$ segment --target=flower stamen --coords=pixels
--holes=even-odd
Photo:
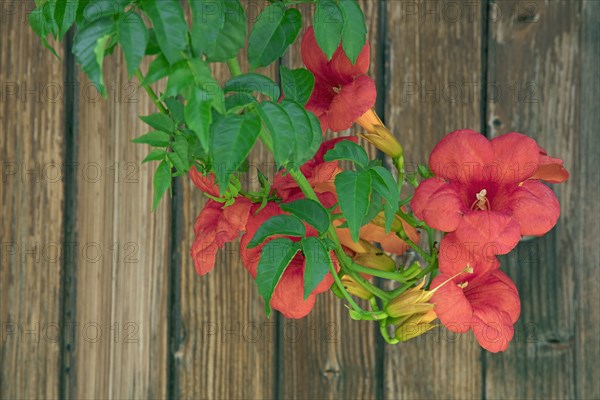
[[[476,210],[487,211],[491,209],[490,203],[488,198],[486,197],[487,193],[487,189],[482,189],[480,192],[475,195],[476,199],[472,204],[470,208],[472,209],[470,210]]]

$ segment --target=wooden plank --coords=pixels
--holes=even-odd
[[[389,1],[387,7],[386,97],[385,121],[405,147],[407,171],[413,171],[416,164],[426,164],[431,149],[447,132],[466,127],[479,131],[481,118],[480,103],[482,59],[481,54],[482,11],[480,2],[429,1],[423,2]],[[384,350],[385,398],[391,399],[404,398],[481,398],[481,351],[471,334],[456,335],[442,327],[406,343],[393,346],[386,345]]]
[[[597,174],[599,164],[597,157],[600,152],[600,138],[596,131],[600,123],[600,68],[600,23],[600,2],[588,0],[582,3],[581,52],[580,66],[581,70],[580,86],[580,133],[577,154],[574,158],[571,167],[573,179],[577,186],[572,193],[579,205],[569,209],[563,220],[569,221],[574,215],[576,219],[569,225],[576,248],[573,253],[577,257],[575,262],[565,264],[577,269],[576,278],[577,312],[575,334],[576,398],[600,398],[600,381],[597,377],[599,368],[597,360],[600,359],[600,276],[600,249],[597,243],[600,233],[599,225],[592,222],[600,220],[600,181]],[[579,166],[574,160],[581,160]],[[569,261],[564,256],[562,260]]]
[[[521,293],[522,311],[515,340],[504,354],[494,356],[486,354],[486,396],[492,398],[592,398],[598,395],[598,382],[588,374],[598,367],[591,362],[598,354],[598,282],[591,277],[597,273],[598,250],[588,243],[597,229],[584,222],[598,216],[597,204],[581,202],[581,198],[598,196],[598,182],[592,175],[597,168],[597,162],[587,171],[580,161],[598,152],[598,141],[591,115],[596,115],[592,103],[585,104],[584,100],[597,96],[598,90],[592,96],[593,77],[597,68],[591,61],[599,55],[592,53],[594,39],[587,37],[587,55],[581,43],[583,24],[582,2],[562,1],[525,3],[500,1],[497,6],[507,16],[490,25],[489,62],[489,83],[512,90],[489,104],[488,120],[493,137],[511,131],[522,132],[534,138],[552,155],[563,158],[572,175],[568,183],[552,186],[561,204],[562,215],[555,229],[543,238],[521,243],[516,253],[502,260],[507,273],[514,279]],[[586,19],[590,33],[598,20]],[[586,67],[581,63],[588,56]]]
[[[62,179],[66,173],[64,163],[65,133],[64,114],[65,88],[63,80],[64,66],[44,48],[40,40],[29,27],[26,14],[35,7],[32,2],[4,2],[0,7],[0,197],[2,212],[0,225],[0,398],[59,398],[60,348],[64,332],[61,317],[60,299],[62,288],[62,263],[65,252],[63,244],[64,195],[66,183]],[[59,43],[56,50],[62,56],[63,52]]]
[[[307,317],[300,320],[288,320],[281,317],[279,359],[280,376],[278,398],[292,398],[328,399],[376,398],[381,383],[377,352],[377,329],[373,322],[359,322],[351,320],[343,302],[328,291],[317,297],[316,306]],[[368,36],[371,46],[371,61],[370,74],[375,80],[378,69],[378,59],[381,54],[378,40],[379,2],[371,1],[360,1],[367,22]],[[290,68],[303,67],[300,50],[301,40],[292,47],[283,61]],[[312,19],[313,8],[305,6],[302,10],[306,27]],[[358,129],[354,128],[348,132],[343,132],[337,135],[357,134]],[[372,156],[376,157],[376,150],[371,146],[366,146]]]
[[[175,396],[182,398],[207,399],[219,398],[228,399],[247,399],[274,398],[276,372],[274,368],[275,362],[277,325],[276,318],[267,319],[264,312],[264,304],[258,293],[253,279],[243,266],[239,252],[239,242],[227,244],[218,254],[214,270],[207,275],[202,277],[196,274],[190,252],[195,237],[193,225],[207,198],[185,176],[182,180],[182,192],[181,219],[179,251],[180,255],[180,325],[173,330],[180,332],[179,338],[175,338]],[[256,165],[265,172],[273,167],[267,151],[259,147],[254,149],[249,159],[251,167]],[[265,5],[245,0],[244,5],[250,21],[254,22]],[[219,81],[224,82],[231,77],[225,64],[214,65],[213,73]],[[255,178],[248,176],[243,186],[258,190],[259,186]],[[249,71],[246,54],[243,50],[238,57],[243,71]],[[256,71],[277,79],[273,68],[264,68]]]
[[[69,388],[74,398],[145,398],[166,397],[169,259],[170,201],[164,199],[156,212],[151,213],[153,164],[140,165],[149,150],[147,146],[131,143],[132,139],[151,130],[137,118],[155,112],[155,107],[141,87],[127,79],[125,63],[120,52],[105,63],[105,80],[109,95],[108,99],[102,99],[84,76],[79,74],[77,130],[79,172],[77,176],[77,234],[80,258],[77,263],[77,291],[76,318],[81,335],[77,336],[75,345],[76,371]]]

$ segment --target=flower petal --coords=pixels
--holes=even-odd
[[[495,353],[505,351],[508,347],[510,341],[514,335],[514,327],[503,323],[502,311],[495,312],[488,310],[480,310],[475,307],[475,311],[472,323],[472,328],[476,339],[482,348],[490,352]]]
[[[464,244],[469,244],[477,246],[481,249],[482,254],[486,256],[502,254],[506,254],[515,248],[521,237],[520,228],[519,223],[510,216],[497,211],[470,211],[465,215],[455,233],[458,240]]]
[[[318,78],[316,78],[314,88],[308,101],[305,105],[306,109],[314,113],[319,119],[321,124],[322,132],[325,132],[329,126],[329,120],[328,113],[336,95],[329,84]]]
[[[357,78],[353,82],[343,85],[340,92],[334,98],[328,113],[327,114],[329,129],[336,132],[348,129],[352,126],[353,122],[374,106],[377,97],[375,82],[368,76],[364,75]]]
[[[510,202],[505,207],[519,224],[523,236],[529,235],[540,236],[545,234],[554,227],[560,214],[560,205],[553,191],[540,181],[534,180],[527,180],[512,194]]]
[[[491,144],[483,135],[471,130],[464,129],[452,132],[448,134],[436,145],[431,154],[429,160],[429,164],[432,171],[439,177],[452,181],[458,181],[464,183],[475,180],[483,180],[483,176],[484,166],[492,163],[494,159],[494,155]]]
[[[299,257],[298,255],[287,268],[282,276],[273,293],[270,303],[271,307],[281,312],[285,318],[296,319],[302,318],[309,314],[316,302],[316,295],[312,294],[304,301],[304,267],[303,262],[298,261]]]
[[[563,160],[556,158],[549,157],[544,149],[538,147],[540,155],[539,167],[535,174],[529,179],[538,179],[553,183],[560,183],[566,181],[569,177],[569,173],[563,166]]]
[[[493,165],[488,166],[486,171],[488,180],[496,182],[509,183],[517,184],[531,177],[538,169],[539,161],[540,157],[537,143],[531,138],[522,134],[514,132],[511,132],[492,139],[490,142],[494,152],[495,159]]]
[[[194,184],[202,191],[212,196],[216,197],[220,197],[219,189],[215,181],[215,174],[211,173],[205,176],[197,170],[194,165],[189,172],[190,177]]]
[[[433,281],[431,285],[432,290],[441,285],[435,292],[430,302],[436,305],[434,310],[440,320],[444,326],[451,331],[459,333],[465,333],[471,328],[470,325],[473,315],[473,310],[463,291],[457,284],[452,281],[442,284],[451,277],[445,274],[439,274]]]
[[[485,274],[500,267],[500,264],[496,256],[492,254],[487,254],[486,247],[478,243],[464,243],[458,240],[455,232],[446,235],[442,240],[440,244],[439,257],[440,272],[452,276],[456,275],[465,270],[469,266],[473,269],[473,276]],[[472,279],[472,274],[466,273],[457,276],[456,281],[467,279]]]
[[[459,196],[451,185],[438,178],[430,178],[420,183],[416,190],[413,198],[411,202],[411,207],[418,218],[425,221],[432,228],[446,232],[453,232],[459,225],[465,212],[467,211]]]

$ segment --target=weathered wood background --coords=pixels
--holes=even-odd
[[[454,335],[441,328],[402,346],[384,345],[372,323],[351,321],[341,303],[330,294],[320,296],[313,314],[302,320],[266,319],[255,286],[241,264],[235,243],[220,254],[215,271],[203,278],[196,275],[188,251],[193,240],[193,223],[205,200],[186,179],[178,180],[173,201],[163,203],[156,213],[151,213],[151,171],[140,163],[147,149],[129,142],[147,129],[136,117],[154,111],[143,91],[127,78],[121,54],[106,66],[109,100],[102,99],[77,68],[64,46],[59,49],[63,63],[52,57],[28,28],[27,17],[33,2],[9,1],[0,2],[0,197],[2,206],[0,236],[0,398],[208,398],[212,399],[307,398],[457,398],[600,398],[600,278],[599,227],[600,181],[598,177],[600,146],[600,2],[595,0],[497,1],[363,1],[373,50],[371,72],[379,87],[378,112],[409,151],[408,163],[424,162],[433,145],[448,131],[468,126],[492,137],[510,131],[523,132],[538,140],[551,154],[562,157],[572,174],[568,183],[554,187],[562,206],[562,216],[556,228],[543,238],[524,242],[502,263],[519,288],[523,305],[514,340],[506,353],[494,355],[482,351],[471,335]],[[300,64],[298,44],[284,58],[285,65]],[[256,15],[265,3],[247,2],[249,15]],[[252,162],[264,163],[265,157],[257,151]],[[229,76],[225,68],[218,70],[222,80]]]

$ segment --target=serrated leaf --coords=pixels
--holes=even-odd
[[[372,191],[370,196],[369,203],[369,207],[366,214],[363,219],[361,225],[363,226],[367,224],[373,220],[378,213],[382,210],[383,206],[382,199],[382,195],[377,192]]]
[[[286,9],[284,3],[274,3],[267,7],[258,17],[250,35],[248,43],[248,59],[250,66],[254,69],[266,66],[270,64],[278,58],[282,56],[286,50],[295,40],[301,27],[301,14],[297,9],[293,8]]]
[[[182,52],[187,48],[187,26],[181,5],[178,0],[145,0],[143,3],[143,9],[152,23],[161,50],[171,65],[184,58]]]
[[[29,14],[28,20],[30,26],[33,30],[40,38],[45,48],[49,50],[56,57],[60,60],[60,58],[53,47],[49,43],[47,39],[48,34],[52,34],[55,38],[58,28],[52,16],[54,12],[53,7],[52,9],[48,6],[40,5]]]
[[[260,112],[261,117],[270,133],[273,143],[273,150],[275,161],[282,166],[286,165],[294,159],[295,143],[295,134],[293,125],[289,115],[283,107],[273,102],[264,102],[256,109]]]
[[[315,79],[313,74],[305,68],[300,68],[291,70],[284,66],[280,66],[280,72],[284,97],[287,99],[296,101],[304,106],[309,99],[314,87]]]
[[[201,145],[205,150],[209,150],[210,130],[210,126],[212,122],[212,98],[206,92],[199,88],[194,88],[190,98],[185,107],[185,120],[189,128],[193,130]]]
[[[330,254],[324,244],[316,237],[307,237],[301,240],[302,248],[305,258],[304,285],[304,300],[306,300],[310,295],[323,280],[329,271],[331,266],[333,265]]]
[[[291,202],[280,204],[281,209],[294,215],[317,229],[320,233],[324,233],[329,228],[330,220],[328,212],[318,203],[309,199],[302,199]]]
[[[248,155],[258,137],[261,127],[260,118],[254,113],[248,113],[243,115],[228,115],[221,119],[216,123],[212,125],[212,133],[210,150],[213,161],[218,184],[222,196],[229,186],[229,178],[241,165]]]
[[[399,196],[397,183],[390,171],[380,166],[370,168],[372,179],[372,186],[374,190],[382,195],[385,200],[384,211],[386,222],[385,230],[387,234],[391,229],[392,224],[395,218],[395,214],[398,208]]]
[[[127,64],[127,69],[129,77],[133,76],[146,52],[146,48],[148,40],[148,31],[143,21],[137,13],[133,12],[120,15],[117,25],[117,39],[123,50]]]
[[[280,103],[289,116],[293,126],[293,141],[287,144],[293,149],[292,157],[290,161],[295,166],[299,167],[314,156],[320,146],[322,139],[322,131],[312,124],[307,111],[298,103],[289,100],[285,100]]]
[[[100,92],[104,97],[106,94],[103,78],[102,63],[106,43],[111,34],[114,32],[115,22],[112,18],[102,18],[94,21],[78,31],[74,38],[73,53],[84,71]]]
[[[275,215],[263,223],[257,230],[251,241],[248,244],[247,248],[253,248],[259,245],[270,236],[279,235],[302,237],[306,236],[306,230],[304,225],[300,219],[292,215]]]
[[[237,55],[239,49],[244,46],[247,32],[246,23],[247,19],[244,9],[238,0],[226,0],[222,1],[206,0],[195,0],[189,2],[192,13],[192,21],[191,36],[194,53],[198,57],[205,53],[207,62],[223,62]]]
[[[179,173],[186,173],[190,169],[189,156],[189,145],[185,137],[181,136],[176,136],[174,141],[170,144],[174,152],[168,154],[178,156],[170,158]]]
[[[270,303],[273,293],[285,270],[300,249],[300,244],[287,238],[278,238],[270,241],[263,247],[257,269],[256,283],[258,287],[258,291],[265,301],[265,310],[267,317],[270,315]]]
[[[153,131],[136,138],[132,140],[133,143],[148,144],[152,146],[159,147],[168,147],[170,140],[170,135],[164,132],[158,131]]]
[[[143,164],[150,161],[162,160],[164,159],[166,155],[166,151],[164,150],[158,149],[154,149],[146,156],[142,162],[142,164]]]
[[[349,140],[344,140],[337,143],[334,148],[330,150],[325,154],[324,159],[325,161],[346,160],[351,161],[362,168],[364,168],[368,163],[368,156],[366,152],[363,147]]]
[[[184,110],[184,105],[177,98],[173,97],[166,97],[164,101],[169,111],[171,118],[175,121],[176,125],[180,124],[185,121]]]
[[[349,227],[353,242],[358,242],[359,238],[359,232],[364,218],[367,213],[370,204],[371,182],[371,174],[367,171],[360,172],[350,171],[345,171],[338,174],[335,179],[335,184],[341,209]]]
[[[78,0],[54,0],[55,4],[54,15],[54,19],[57,25],[58,29],[58,39],[62,40],[66,32],[68,31],[75,21],[77,13],[78,5]]]
[[[344,51],[350,60],[352,64],[355,64],[358,57],[366,42],[367,29],[365,23],[365,18],[360,6],[356,0],[340,0],[338,4],[344,19],[342,34],[342,44]]]
[[[153,181],[154,185],[154,195],[153,200],[152,211],[155,211],[162,197],[171,185],[171,169],[166,161],[162,161],[159,165],[155,173]]]
[[[264,94],[273,100],[277,101],[280,96],[280,90],[278,84],[266,76],[254,73],[247,73],[233,78],[226,82],[223,88],[225,93],[232,92],[252,93],[256,92]]]
[[[156,113],[146,116],[141,116],[140,119],[147,124],[153,128],[160,131],[171,133],[175,130],[175,125],[171,118],[166,115],[162,113]]]
[[[342,38],[342,34],[344,26],[344,21],[341,9],[334,0],[320,0],[317,4],[314,19],[314,30],[317,43],[324,53],[329,61],[338,47]]]
[[[249,105],[258,102],[252,95],[245,93],[235,93],[225,97],[225,107],[227,111],[231,113],[233,112],[237,112]]]

